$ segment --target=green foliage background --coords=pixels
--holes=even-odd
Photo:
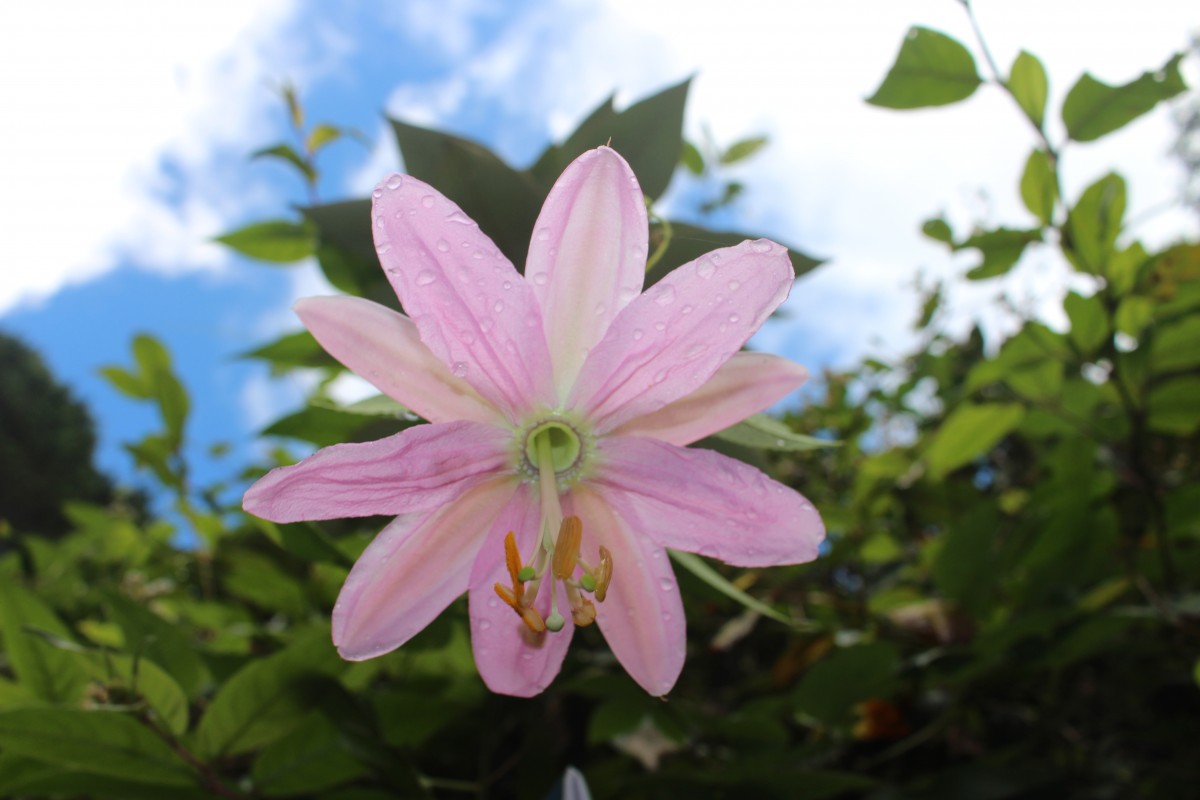
[[[974,50],[936,31],[914,28],[870,103],[897,109],[950,105],[979,91],[1005,91],[1038,141],[1012,185],[1030,213],[1023,227],[957,231],[935,218],[923,230],[951,250],[978,254],[969,281],[1002,276],[1034,249],[1061,253],[1065,268],[1091,277],[1096,291],[1065,296],[1066,330],[1030,319],[992,354],[977,330],[959,340],[940,332],[942,286],[929,290],[916,323],[922,345],[896,364],[869,360],[851,371],[823,375],[823,398],[782,420],[758,417],[703,443],[756,464],[801,490],[821,509],[830,530],[829,551],[813,565],[735,571],[694,557],[676,561],[688,614],[689,664],[666,702],[648,697],[622,672],[594,628],[580,631],[560,678],[540,698],[520,700],[487,694],[473,667],[463,601],[399,651],[366,663],[343,663],[329,643],[329,611],[348,569],[383,521],[274,525],[220,502],[223,487],[193,487],[182,456],[190,402],[168,353],[148,335],[134,341],[131,364],[102,368],[116,390],[159,409],[162,429],[127,447],[201,544],[190,551],[172,546],[177,523],[102,504],[73,503],[65,511],[70,533],[56,541],[32,523],[8,519],[9,552],[0,556],[0,795],[11,797],[234,798],[545,797],[570,763],[583,769],[595,797],[963,798],[1179,798],[1195,792],[1200,731],[1200,244],[1189,240],[1149,250],[1126,228],[1126,181],[1116,172],[1097,177],[1077,198],[1065,197],[1058,167],[1078,143],[1102,138],[1184,90],[1178,57],[1120,87],[1080,77],[1059,109],[1047,109],[1047,77],[1036,55],[1024,53],[1003,73],[979,41]],[[721,183],[712,207],[732,202],[744,188],[721,170],[764,145],[758,138],[724,147],[681,141],[686,82],[620,111],[607,101],[528,169],[515,169],[477,143],[394,120],[394,132],[409,172],[443,189],[520,265],[538,208],[554,177],[576,154],[611,137],[655,200],[680,166]],[[338,289],[395,306],[371,246],[367,199],[304,207],[296,218],[265,221],[221,237],[234,250],[281,265],[312,255]],[[276,370],[317,369],[326,377],[309,402],[263,433],[318,445],[377,438],[418,422],[382,398],[341,408],[324,391],[341,368],[302,332],[247,352]],[[707,250],[749,238],[747,232],[717,232],[652,216],[650,282]],[[298,99],[287,92],[298,144],[279,143],[254,155],[284,160],[314,186],[319,150],[348,133],[326,123],[307,128]],[[238,487],[291,456],[281,448],[272,461],[230,478]],[[1045,124],[1058,114],[1067,138],[1052,142]],[[792,250],[797,277],[818,261]]]

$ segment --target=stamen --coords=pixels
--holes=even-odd
[[[582,524],[579,517],[572,515],[563,519],[554,551],[552,563],[554,574],[557,578],[564,580],[570,579],[574,572],[578,559],[582,537]]]
[[[608,586],[609,587],[613,571],[613,560],[610,551],[602,545],[599,547],[600,559],[600,563],[596,571],[594,595],[597,601],[602,602],[605,600]]]
[[[497,595],[515,610],[529,629],[536,633],[541,633],[547,629],[547,625],[542,619],[538,611],[530,606],[524,605],[514,592],[502,584],[498,582],[493,586]]]
[[[575,624],[580,627],[584,627],[593,623],[596,617],[596,610],[594,604],[586,598],[580,597],[580,605],[572,607],[572,616]]]
[[[513,591],[519,603],[524,593],[524,585],[521,577],[522,567],[519,551],[515,539],[514,531],[509,531],[504,541],[506,564],[513,586]]]

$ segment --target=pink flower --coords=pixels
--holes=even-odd
[[[395,514],[351,570],[333,612],[333,639],[344,659],[369,659],[400,647],[466,590],[474,655],[484,681],[496,692],[528,697],[545,689],[560,667],[576,624],[596,623],[627,672],[653,696],[668,693],[682,669],[686,645],[683,607],[665,548],[685,550],[749,568],[815,559],[825,528],[806,499],[742,462],[687,445],[769,406],[805,381],[805,369],[779,357],[737,351],[787,296],[794,274],[785,248],[763,239],[720,250],[678,268],[643,293],[648,231],[643,194],[627,162],[606,146],[573,161],[553,187],[537,221],[523,278],[458,206],[416,178],[392,174],[374,190],[373,227],[378,256],[409,317],[355,296],[301,299],[294,310],[325,349],[376,387],[430,421],[383,440],[329,447],[294,466],[273,470],[248,490],[244,509],[274,522]]]

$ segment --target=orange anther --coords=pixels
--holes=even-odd
[[[579,606],[572,607],[572,616],[576,625],[582,627],[592,624],[596,617],[596,610],[594,604],[586,598],[580,598],[581,602]]]
[[[519,612],[523,621],[530,630],[536,633],[543,633],[546,629],[546,625],[538,611],[531,607],[524,608]]]
[[[529,629],[536,633],[540,633],[546,630],[545,623],[537,610],[531,607],[526,607],[510,588],[498,582],[494,586],[497,595],[503,600],[518,614]]]
[[[601,602],[605,601],[607,590],[610,584],[613,571],[613,560],[610,551],[602,545],[599,548],[600,558],[600,562],[597,568],[595,577],[596,585],[594,595],[597,601]]]
[[[521,568],[521,560],[513,532],[509,531],[504,540],[506,564],[513,586],[514,593],[518,601],[522,598],[524,589],[523,584],[519,579],[519,575]]]
[[[582,535],[582,525],[579,517],[572,515],[563,519],[555,547],[553,558],[553,570],[556,577],[565,580],[572,577],[578,559]]]
[[[518,598],[510,588],[498,582],[493,586],[497,595],[520,614],[520,606]]]

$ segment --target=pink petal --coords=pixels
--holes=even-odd
[[[416,327],[409,318],[384,306],[359,297],[339,296],[303,298],[292,308],[324,349],[357,374],[388,395],[431,422],[462,420],[497,423],[503,419],[469,384],[454,375],[420,340]]]
[[[498,426],[462,421],[450,423],[419,425],[378,441],[342,444],[324,448],[295,465],[272,470],[247,490],[242,507],[253,515],[280,523],[426,511],[449,503],[475,485],[507,470],[511,459],[511,434]]]
[[[647,256],[648,224],[644,197],[630,166],[613,149],[602,147],[583,154],[568,166],[551,189],[535,227],[525,272],[541,305],[559,396],[565,399],[589,350],[598,342],[617,313],[642,291]]]
[[[613,321],[606,334],[589,355],[581,371],[568,405],[580,409],[597,423],[597,431],[603,433],[639,416],[646,415],[699,389],[753,334],[787,296],[794,274],[785,248],[762,239],[718,250],[676,269],[632,302]]]
[[[565,593],[559,588],[559,607],[567,621],[561,632],[534,634],[511,608],[498,597],[494,589],[494,583],[511,584],[504,560],[504,538],[508,531],[513,531],[523,558],[531,558],[540,522],[540,508],[534,496],[524,484],[507,508],[496,520],[486,541],[478,552],[470,577],[469,611],[471,620],[472,644],[477,667],[485,683],[493,692],[522,697],[529,697],[541,693],[559,672],[573,634]],[[545,618],[550,612],[550,594],[544,587],[535,605]]]
[[[740,352],[735,354],[704,384],[694,392],[647,415],[632,419],[612,431],[612,435],[629,435],[649,437],[681,446],[686,445],[724,429],[766,409],[799,387],[809,377],[805,367],[783,358],[763,353]]]
[[[427,347],[451,369],[514,422],[524,417],[532,406],[555,406],[550,365],[540,310],[531,288],[485,234],[452,202],[428,185],[410,176],[391,175],[374,190],[373,225],[376,248],[387,276]]]
[[[333,640],[343,658],[350,660],[366,660],[396,649],[421,630],[467,589],[471,564],[498,511],[511,503],[517,485],[514,479],[502,478],[475,487],[454,502],[430,512],[401,516],[384,529],[368,546],[348,576],[333,610]]]
[[[633,679],[651,695],[662,696],[669,692],[681,672],[686,654],[686,636],[684,612],[676,580],[665,550],[640,532],[645,520],[615,512],[605,494],[582,486],[572,491],[575,512],[584,523],[583,556],[595,565],[599,559],[598,545],[604,544],[613,555],[613,575],[605,602],[596,603],[598,624],[614,654]]]
[[[825,533],[823,522],[812,504],[798,493],[744,463],[709,450],[681,448],[652,439],[636,437],[606,437],[598,442],[601,471],[594,480],[618,514],[631,523],[638,520],[638,532],[664,547],[693,552],[740,566],[763,566],[807,562],[816,558]]]

